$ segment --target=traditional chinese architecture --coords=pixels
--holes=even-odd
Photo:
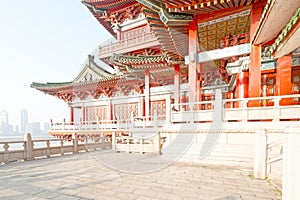
[[[113,120],[117,119],[123,121],[129,120],[132,112],[134,117],[153,116],[155,111],[163,120],[166,116],[166,101],[177,104],[188,102],[201,102],[214,99],[214,89],[217,83],[223,85],[223,91],[226,99],[237,99],[251,97],[263,97],[293,94],[298,94],[300,84],[299,51],[295,50],[298,46],[300,5],[298,0],[293,0],[286,2],[275,0],[216,0],[188,1],[124,0],[118,1],[86,0],[82,2],[97,19],[111,34],[115,38],[115,42],[99,46],[99,54],[89,56],[88,61],[81,72],[73,81],[65,83],[32,83],[32,87],[59,98],[67,102],[71,110],[70,122]],[[248,102],[248,106],[261,106],[274,105],[274,101],[268,100]],[[298,98],[280,100],[280,105],[299,103]],[[211,104],[203,104],[196,109],[206,110],[211,108]],[[226,105],[232,108],[240,107],[240,103],[232,102]],[[280,12],[280,19],[276,18]]]
[[[277,0],[207,0],[192,1],[174,0],[169,1],[163,0],[84,0],[83,3],[100,23],[112,36],[112,42],[100,45],[97,53],[89,56],[80,74],[73,81],[61,83],[32,83],[31,87],[66,101],[70,109],[70,122],[52,123],[50,134],[68,139],[75,131],[85,136],[102,133],[109,134],[118,131],[124,133],[135,127],[155,127],[166,132],[181,132],[208,131],[210,123],[216,120],[222,122],[222,127],[213,127],[213,129],[234,130],[238,126],[251,132],[255,122],[255,128],[274,128],[274,123],[266,122],[280,122],[279,128],[286,122],[300,119],[299,95],[300,83],[300,52],[299,48],[300,26],[300,1],[296,0],[283,1]],[[214,104],[219,97],[222,104],[217,111],[218,105]],[[189,130],[187,123],[197,124]],[[179,126],[186,126],[183,131]]]

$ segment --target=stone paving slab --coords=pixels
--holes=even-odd
[[[171,164],[161,165],[162,161],[159,156],[148,154],[115,153],[110,150],[102,150],[91,152],[37,160],[25,162],[13,163],[0,166],[0,199],[72,199],[76,200],[85,199],[137,199],[141,200],[156,199],[169,199],[173,200],[178,199],[231,200],[246,199],[252,200],[273,199],[281,199],[280,193],[273,188],[270,184],[263,180],[254,180],[249,175],[249,171],[233,167],[193,164],[189,163],[175,162]],[[141,171],[133,171],[137,169]]]

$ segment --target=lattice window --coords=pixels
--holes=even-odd
[[[153,117],[156,110],[157,116],[165,116],[166,110],[166,104],[165,100],[162,100],[158,101],[151,101],[151,111],[150,115]]]
[[[292,85],[292,89],[291,93],[294,94],[299,94],[300,92],[300,67],[293,67],[292,72],[292,80],[291,78]],[[292,101],[293,104],[299,104],[300,102],[300,98],[293,98]]]
[[[272,96],[276,95],[276,74],[274,73],[269,73],[267,74],[263,74],[261,80],[261,96]],[[270,106],[274,105],[274,103],[272,99],[268,99],[266,100],[262,100],[261,103],[262,106]]]
[[[86,110],[86,115],[87,119],[85,120],[90,121],[97,121],[97,119],[100,121],[109,119],[107,117],[107,106],[98,106],[96,107],[87,107]]]
[[[123,122],[130,121],[131,119],[131,113],[133,113],[133,116],[137,116],[138,114],[138,104],[136,103],[131,103],[129,104],[118,104],[114,105],[114,109],[115,119],[121,121],[119,122]]]

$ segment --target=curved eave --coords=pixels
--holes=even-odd
[[[120,68],[127,73],[136,72],[139,70],[150,69],[159,68],[159,69],[170,66],[170,64],[181,64],[184,62],[180,61],[172,60],[168,59],[167,55],[166,54],[147,56],[141,55],[137,56],[133,56],[121,55],[114,54],[111,58],[111,62],[116,65]]]
[[[122,79],[122,77],[115,77],[113,78],[109,78],[96,81],[87,82],[75,83],[71,82],[55,83],[41,83],[33,82],[30,86],[30,87],[38,90],[50,95],[55,95],[59,93],[72,93],[78,91],[94,89],[95,91],[97,88],[113,86],[117,84],[120,79]]]
[[[113,30],[110,22],[105,21],[102,17],[101,19],[101,15],[100,13],[96,11],[96,9],[94,5],[89,5],[91,4],[84,3],[84,4],[89,10],[97,20],[110,34],[116,38],[116,34]],[[85,2],[84,0],[83,2]]]
[[[58,92],[62,90],[68,90],[72,88],[72,82],[67,82],[53,83],[47,82],[49,83],[41,83],[33,82],[30,86],[30,87],[38,90],[50,95],[54,95]]]
[[[278,58],[288,54],[300,46],[299,42],[300,36],[300,8],[298,8],[298,9],[291,18],[289,22],[287,23],[285,27],[278,36],[273,44],[265,48],[263,55],[265,57],[271,57]]]
[[[141,56],[136,56],[118,55],[114,54],[111,58],[112,63],[113,62],[116,61],[123,64],[136,64],[134,65],[141,64],[139,65],[154,63],[162,63],[167,62],[167,57],[165,54],[149,56],[145,56],[139,55]]]
[[[276,37],[283,28],[284,28],[298,8],[300,7],[300,1],[298,0],[290,0],[286,1],[280,0],[269,0],[265,6],[258,26],[256,31],[251,39],[253,44],[261,44],[269,41]]]
[[[296,25],[295,25],[293,29],[290,33],[282,42],[278,47],[275,53],[274,54],[274,58],[278,58],[288,54],[290,53],[297,48],[300,47],[300,42],[299,44],[300,38],[300,21],[299,19]]]
[[[81,1],[87,3],[92,4],[98,8],[109,10],[114,10],[119,9],[133,4],[137,1],[133,0],[101,0],[85,0]]]

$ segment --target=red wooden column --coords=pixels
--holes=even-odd
[[[180,67],[179,65],[175,65],[174,68],[174,90],[175,102],[173,103],[179,104],[180,102]]]
[[[248,72],[243,72],[243,71],[238,74],[237,73],[236,88],[236,95],[235,93],[236,98],[240,99],[243,98],[247,98],[248,96]],[[236,106],[237,107],[242,107],[242,103],[240,102],[238,102]]]
[[[291,86],[292,68],[292,55],[286,55],[288,56],[284,56],[278,59],[276,65],[276,91],[277,95],[287,95],[291,94],[291,90],[292,84]],[[284,99],[280,101],[280,105],[286,105],[290,104],[290,99]]]
[[[190,23],[189,28],[189,70],[188,74],[189,84],[189,102],[196,102],[197,98],[197,66],[196,62],[197,44],[197,29],[196,16],[193,21],[193,22]]]
[[[111,99],[108,103],[107,108],[108,108],[107,111],[107,119],[109,120],[113,120],[113,105]]]
[[[251,97],[260,97],[261,89],[261,45],[256,45],[252,44],[251,47],[250,59],[249,76],[249,81],[248,96]],[[262,11],[263,6],[261,2],[252,5],[252,9],[250,17],[250,38],[253,38],[253,36],[259,23],[261,17]],[[261,105],[259,101],[251,101],[253,102],[249,102],[248,106],[252,107]]]
[[[144,89],[145,97],[145,116],[149,116],[150,114],[150,73],[149,69],[146,69],[145,72],[145,91]]]
[[[71,105],[70,107],[70,123],[73,124],[74,122],[74,109]]]
[[[145,99],[144,98],[140,99],[139,105],[140,103],[139,108],[140,108],[139,113],[140,116],[145,116]]]

